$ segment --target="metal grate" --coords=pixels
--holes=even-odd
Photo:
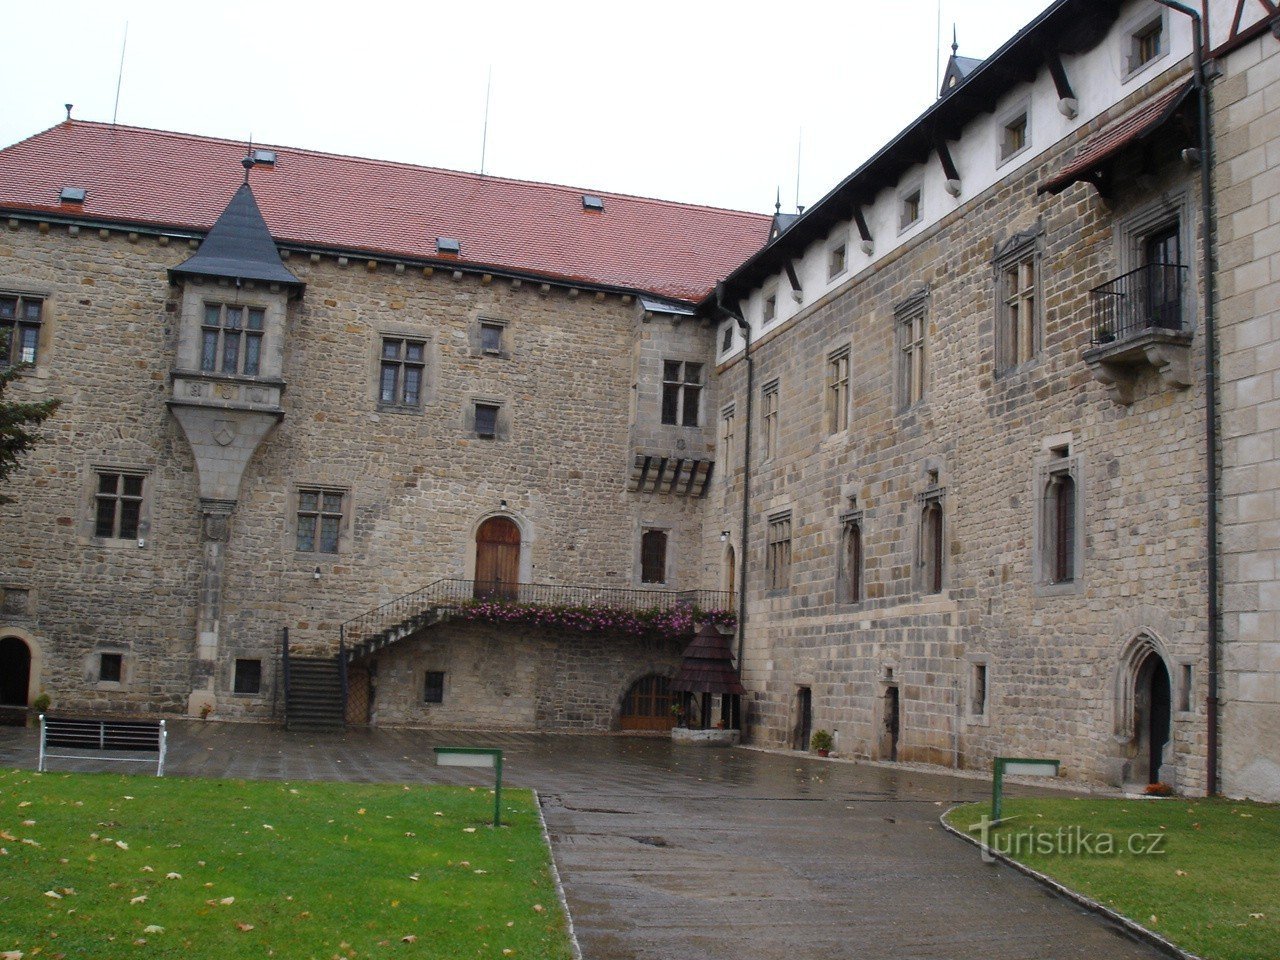
[[[1185,330],[1183,297],[1187,267],[1175,264],[1155,263],[1138,268],[1092,290],[1093,318],[1091,344],[1098,345],[1123,340],[1141,333],[1154,330],[1181,332]]]

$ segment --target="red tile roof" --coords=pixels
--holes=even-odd
[[[1118,119],[1104,126],[1084,143],[1071,163],[1058,174],[1041,185],[1039,193],[1059,194],[1077,180],[1086,179],[1124,148],[1159,128],[1171,118],[1191,91],[1193,81],[1186,81],[1160,92],[1137,106]]]
[[[462,243],[458,262],[592,284],[639,290],[674,298],[696,301],[767,240],[769,216],[580,189],[258,144],[278,152],[276,167],[258,166],[250,174],[254,193],[274,237],[280,242],[436,260],[436,237],[453,237]],[[0,151],[0,209],[73,214],[88,219],[203,231],[212,225],[243,180],[244,144],[192,135],[70,120]],[[59,203],[60,190],[69,186],[88,190],[83,208]],[[604,198],[604,212],[583,210],[584,191]]]

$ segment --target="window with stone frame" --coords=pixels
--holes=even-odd
[[[504,336],[506,324],[490,320],[481,320],[479,328],[481,349],[483,353],[491,355],[502,355],[504,347]]]
[[[426,671],[424,677],[423,698],[425,704],[442,704],[444,699],[445,675],[444,671]]]
[[[898,359],[898,405],[900,409],[906,409],[918,403],[926,397],[929,375],[929,355],[927,309],[927,296],[917,295],[903,302],[895,310],[896,339]]]
[[[1079,465],[1068,444],[1052,447],[1048,452],[1048,459],[1038,467],[1037,480],[1040,515],[1038,524],[1039,568],[1037,580],[1045,585],[1066,585],[1075,583],[1080,575],[1081,546]]]
[[[988,712],[989,692],[989,670],[987,661],[972,661],[970,665],[970,672],[968,688],[968,714],[971,719],[985,718]]]
[[[36,362],[39,349],[40,332],[43,320],[44,298],[26,295],[0,293],[0,367]]]
[[[381,343],[378,402],[380,407],[387,408],[418,409],[422,404],[425,375],[426,341],[403,337],[383,337]]]
[[[332,488],[307,487],[298,489],[296,551],[301,552],[332,554],[338,553],[346,518],[346,513],[349,496],[346,491]]]
[[[1000,139],[1000,157],[1002,161],[1010,158],[1023,151],[1029,145],[1029,112],[1023,108],[1001,124]]]
[[[96,482],[94,498],[94,536],[102,539],[129,540],[138,540],[143,522],[143,511],[147,487],[147,477],[146,473],[109,469],[95,470]]]
[[[1160,57],[1166,50],[1165,28],[1163,11],[1151,19],[1144,21],[1129,33],[1126,67],[1128,73],[1134,73]]]
[[[899,196],[899,231],[904,231],[922,220],[923,213],[922,188],[918,186],[904,190]]]
[[[100,653],[99,658],[98,681],[104,683],[121,683],[123,679],[123,655],[119,653]]]
[[[837,601],[845,603],[859,603],[864,597],[864,562],[863,515],[860,510],[849,510],[841,516],[840,548],[838,554],[837,583]]]
[[[474,435],[480,439],[496,440],[499,435],[499,423],[501,408],[499,404],[476,401],[473,405],[473,421]]]
[[[931,490],[920,498],[919,528],[917,565],[919,572],[919,587],[924,594],[935,594],[943,592],[945,568],[945,533],[944,498],[941,491]]]
[[[835,279],[846,272],[848,265],[848,240],[842,239],[828,248],[828,280]]]
[[[775,380],[762,386],[762,409],[761,420],[763,436],[762,455],[764,460],[769,460],[775,457],[777,453],[779,436],[779,382]]]
[[[1013,237],[999,249],[994,264],[997,284],[995,338],[996,372],[1001,373],[1031,360],[1038,352],[1042,341],[1040,291],[1040,267],[1041,257],[1037,235],[1026,234]]]
[[[722,409],[720,423],[720,471],[722,476],[729,477],[735,466],[736,405],[730,405]]]
[[[265,313],[263,308],[221,303],[205,302],[202,322],[200,364],[201,371],[250,376],[257,376],[260,372]]]
[[[666,584],[667,578],[668,532],[661,529],[647,529],[641,534],[641,584],[652,585]]]
[[[777,310],[778,298],[776,286],[765,292],[762,303],[762,323],[767,324],[775,320],[777,316]]]
[[[850,414],[850,348],[845,346],[829,354],[827,361],[826,396],[826,420],[828,433],[838,433],[848,429]]]
[[[699,362],[663,360],[662,406],[661,417],[663,425],[699,426],[700,421],[701,396],[703,388],[703,364]]]
[[[262,684],[262,659],[246,658],[237,658],[234,662],[233,689],[234,694],[250,695],[260,693]]]
[[[772,591],[788,590],[790,586],[792,543],[792,516],[790,511],[768,517],[768,537],[766,559],[766,589]]]

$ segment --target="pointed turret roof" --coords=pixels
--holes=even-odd
[[[669,685],[670,690],[719,694],[746,694],[733,661],[729,641],[711,622],[704,622],[685,651],[681,668]]]
[[[284,266],[273,238],[264,220],[247,179],[239,188],[210,230],[194,255],[170,271],[171,279],[183,276],[198,276],[277,283],[301,290],[304,284]]]

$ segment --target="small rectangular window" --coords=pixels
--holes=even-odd
[[[700,405],[703,376],[703,364],[699,363],[666,360],[663,364],[662,423],[670,425],[698,426],[700,422]]]
[[[105,682],[118,683],[122,682],[123,655],[118,653],[102,653],[99,659],[99,682]]]
[[[833,279],[844,273],[847,268],[847,245],[844,241],[830,248],[828,255],[828,278]]]
[[[1192,712],[1194,705],[1194,670],[1192,664],[1181,664],[1178,704],[1179,712]]]
[[[234,672],[233,689],[235,694],[258,694],[261,690],[262,664],[261,659],[236,659],[234,665]]]
[[[12,365],[36,362],[39,346],[40,330],[43,317],[43,299],[35,297],[0,294],[0,367]]]
[[[668,581],[666,568],[668,543],[668,533],[663,530],[647,530],[642,534],[641,545],[641,581],[645,584],[664,584]]]
[[[732,349],[734,337],[734,324],[730,323],[725,326],[722,334],[721,345],[721,352],[726,353]]]
[[[1028,114],[1024,112],[1004,124],[1001,135],[1001,147],[1000,151],[1001,159],[1006,159],[1020,152],[1027,146],[1028,122]]]
[[[424,702],[430,704],[443,704],[445,675],[444,671],[426,671],[424,681]]]
[[[138,538],[143,506],[145,478],[144,474],[110,471],[98,471],[95,498],[95,517],[94,536],[106,539],[133,540]]]
[[[777,314],[777,294],[774,292],[765,296],[762,308],[762,316],[763,322],[767,324],[775,319]]]
[[[922,191],[919,187],[904,194],[900,201],[900,229],[904,230],[922,219]]]
[[[300,552],[338,553],[342,529],[344,522],[347,497],[344,491],[318,488],[302,488],[298,493],[296,549]]]
[[[1163,17],[1158,17],[1133,33],[1130,40],[1130,50],[1128,67],[1130,72],[1134,72],[1159,57],[1163,52]]]
[[[481,403],[476,403],[474,407],[475,433],[477,437],[488,439],[495,439],[497,435],[498,417],[500,408],[496,405]]]
[[[500,354],[502,350],[503,330],[503,325],[491,323],[482,323],[480,327],[482,351],[487,354]]]
[[[425,362],[425,341],[406,338],[383,337],[382,341],[379,388],[379,406],[416,409],[421,406],[423,393]]]

